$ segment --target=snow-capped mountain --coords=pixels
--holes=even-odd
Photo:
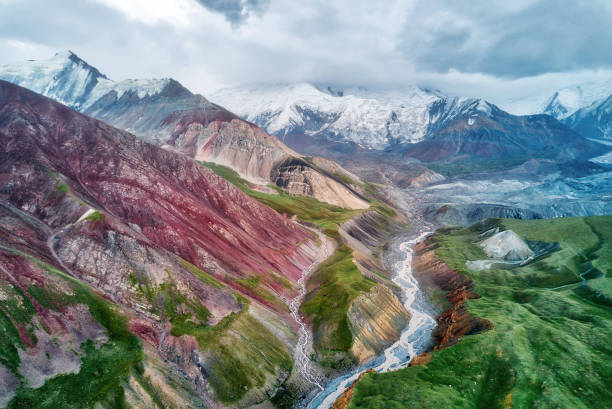
[[[404,155],[428,161],[467,159],[525,160],[529,158],[549,158],[557,160],[576,159],[580,160],[596,156],[601,151],[608,151],[607,147],[585,139],[549,115],[539,115],[517,116],[507,113],[496,106],[481,100],[448,99],[434,103],[430,109],[431,116],[434,120],[429,127],[426,139],[418,143],[399,147]]]
[[[257,85],[224,89],[212,94],[211,98],[248,120],[254,122],[273,134],[285,139],[291,147],[310,153],[327,154],[344,150],[336,145],[325,149],[329,143],[355,144],[367,150],[400,152],[404,155],[428,161],[455,158],[475,158],[537,157],[559,154],[569,157],[581,157],[592,150],[581,138],[549,116],[515,116],[482,99],[445,96],[442,92],[412,87],[402,87],[391,90],[370,90],[362,88],[342,89],[301,83],[286,85]],[[354,151],[344,147],[346,154],[355,155]],[[303,140],[312,140],[308,145]]]
[[[570,116],[563,120],[564,123],[585,137],[596,139],[612,139],[612,94],[607,97],[597,101],[588,106],[582,108],[578,110]]]
[[[80,111],[85,111],[101,98],[111,92],[115,93],[117,98],[121,98],[125,93],[133,92],[140,98],[159,94],[170,82],[170,78],[138,80],[130,79],[118,82],[112,80],[70,51],[63,51],[55,54],[52,58],[45,60],[30,60],[19,63],[0,66],[0,78],[32,90]]]
[[[338,89],[303,83],[284,85],[257,85],[222,89],[211,94],[210,98],[244,118],[261,126],[270,133],[280,136],[291,134],[300,134],[323,137],[336,141],[350,141],[368,149],[383,149],[398,143],[415,143],[424,139],[430,122],[429,106],[445,97],[440,93],[422,89],[417,87],[409,87],[389,92],[368,90],[361,88]]]
[[[414,86],[405,86],[389,89],[343,88],[299,83],[286,85],[255,85],[221,90],[210,95],[213,100],[228,108],[239,116],[260,126],[269,133],[283,138],[289,146],[303,153],[327,156],[335,152],[341,155],[353,155],[356,151],[393,152],[423,160],[441,160],[453,158],[474,158],[537,157],[562,153],[571,158],[584,156],[594,150],[551,117],[513,116],[482,99],[454,97]],[[32,61],[0,67],[0,77],[55,99],[77,110],[132,132],[145,139],[163,145],[173,146],[196,158],[204,147],[204,138],[198,143],[190,135],[195,128],[194,121],[206,127],[218,119],[228,124],[239,118],[200,95],[194,94],[172,79],[133,80],[113,81],[71,52],[63,52],[46,61]],[[281,155],[296,154],[274,139],[275,150]],[[258,164],[256,174],[248,175],[259,178],[268,176],[268,167],[262,168]],[[250,157],[241,167],[242,172],[252,168]],[[232,133],[236,144],[241,135]],[[261,131],[261,140],[270,142]],[[216,154],[222,151],[208,148]]]
[[[568,118],[581,109],[591,106],[608,98],[612,93],[612,78],[603,80],[587,82],[558,90],[549,98],[541,109],[541,113],[548,114],[560,120]]]
[[[558,119],[584,137],[598,139],[612,139],[612,78],[598,80],[586,82],[563,88],[557,91],[542,104],[538,112],[550,115]]]

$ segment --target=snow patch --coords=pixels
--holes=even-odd
[[[78,223],[84,220],[91,215],[96,212],[96,209],[90,208],[84,213],[83,213],[76,222],[77,223]]]

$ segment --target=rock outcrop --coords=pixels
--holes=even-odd
[[[361,294],[351,303],[348,312],[349,325],[354,338],[351,352],[360,364],[365,362],[375,357],[399,338],[403,329],[407,326],[410,315],[399,300],[388,287],[379,284],[372,288],[369,292]]]
[[[519,260],[523,260],[531,257],[534,253],[520,236],[510,230],[506,230],[504,231],[498,232],[487,238],[479,244],[488,256],[492,258],[514,261]]]
[[[357,215],[341,225],[339,233],[349,246],[364,256],[371,257],[377,255],[380,249],[393,234],[394,230],[389,224],[389,221],[376,211],[368,211]]]
[[[310,196],[315,198],[323,202],[350,209],[364,209],[369,207],[369,203],[345,185],[336,180],[331,177],[325,175],[303,160],[296,157],[288,157],[275,165],[270,175],[271,181],[288,192],[295,195]]]
[[[394,287],[394,284],[390,282],[391,275],[384,265],[381,259],[381,255],[385,246],[392,237],[399,232],[403,224],[403,220],[402,216],[398,215],[393,218],[386,217],[376,211],[366,211],[358,214],[341,225],[339,232],[341,237],[354,251],[354,260],[356,265],[365,276],[377,282]]]

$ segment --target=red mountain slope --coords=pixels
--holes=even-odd
[[[72,382],[70,376],[97,379],[93,390],[120,387],[116,380],[87,372],[97,349],[84,346],[91,341],[100,348],[116,348],[116,360],[107,357],[103,362],[123,368],[140,368],[145,359],[145,374],[158,385],[158,395],[137,392],[138,371],[126,374],[132,388],[121,392],[133,407],[146,407],[142,396],[160,400],[156,407],[199,407],[193,403],[203,398],[208,406],[216,407],[211,395],[226,401],[255,401],[285,378],[291,365],[291,337],[276,338],[267,327],[282,328],[290,335],[288,313],[280,298],[294,295],[294,282],[315,257],[314,235],[248,196],[206,168],[180,154],[164,150],[25,89],[0,80],[0,333],[8,334],[0,344],[0,391],[0,407],[14,398],[14,405],[30,408],[34,401],[18,385],[28,385],[41,393],[64,382]],[[109,301],[128,315],[127,327],[143,341],[146,353],[143,358],[127,332],[105,318],[112,311],[100,307]],[[65,407],[83,407],[98,401],[87,394],[71,394],[69,386],[59,394]],[[217,379],[235,382],[240,393],[229,396],[221,383],[205,386]],[[252,378],[233,379],[230,362],[252,372]],[[250,307],[240,293],[252,299]],[[89,286],[71,280],[71,275]]]

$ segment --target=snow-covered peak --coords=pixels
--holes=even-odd
[[[466,121],[469,126],[475,125],[479,118],[483,117],[488,118],[492,117],[494,105],[482,99],[461,97],[455,97],[451,98],[442,98],[432,104],[429,109],[429,116],[428,131],[432,132],[443,127],[456,120],[462,121]]]
[[[484,99],[461,97],[457,97],[453,99],[450,99],[448,115],[454,119],[460,116],[465,115],[471,116],[476,115],[482,115],[490,117],[492,114],[493,105]]]
[[[30,89],[47,96],[67,105],[75,107],[81,104],[91,90],[100,82],[110,82],[107,78],[96,69],[92,67],[70,51],[57,53],[49,59],[40,61],[30,60],[15,64],[8,64],[0,67],[0,78]]]
[[[492,112],[492,105],[486,101],[479,99],[477,104],[476,106],[476,110],[483,113],[488,116],[490,116]]]
[[[382,149],[392,144],[407,142],[417,142],[424,139],[428,123],[428,108],[431,103],[441,98],[441,94],[414,87],[404,87],[392,90],[371,90],[359,87],[349,88],[341,88],[330,86],[317,86],[307,83],[279,85],[254,85],[222,89],[210,95],[210,99],[252,122],[261,126],[270,133],[279,135],[295,132],[300,132],[311,135],[324,133],[327,137],[337,140],[352,141],[365,148]]]
[[[117,94],[117,98],[121,98],[126,92],[135,92],[140,99],[161,93],[171,80],[167,78],[161,79],[129,79],[118,82],[110,81],[104,81],[99,83],[98,86],[94,87],[87,99],[83,104],[82,108],[87,108],[100,98],[113,91]]]
[[[557,91],[547,100],[542,110],[542,112],[560,119],[566,119],[580,109],[588,107],[602,101],[612,95],[612,78],[595,81],[591,81],[564,88]]]
[[[160,79],[130,79],[117,82],[110,79],[70,51],[63,51],[46,60],[31,60],[14,64],[8,64],[0,67],[0,78],[37,92],[78,110],[85,110],[108,93],[114,91],[118,99],[127,92],[135,92],[139,99],[161,93],[172,80],[168,78]]]

